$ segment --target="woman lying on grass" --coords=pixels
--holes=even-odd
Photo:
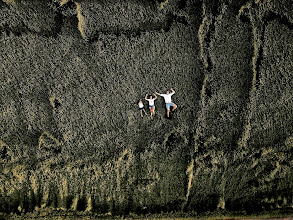
[[[151,118],[152,120],[154,115],[155,117],[155,106],[154,102],[157,98],[157,97],[154,93],[154,99],[151,95],[150,98],[151,99],[147,99],[148,94],[146,94],[145,99],[146,100],[149,102],[149,107],[151,114]]]

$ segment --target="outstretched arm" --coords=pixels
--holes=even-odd
[[[156,94],[154,92],[154,100],[158,99],[157,98]]]
[[[156,92],[155,93],[155,94],[160,95],[162,95],[160,93]]]
[[[173,91],[171,92],[175,94],[175,90],[174,92],[173,88],[170,88],[171,91]]]
[[[147,100],[148,93],[146,93],[145,100]]]

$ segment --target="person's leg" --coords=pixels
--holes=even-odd
[[[152,109],[153,108],[149,107],[151,119],[152,119]]]
[[[142,112],[142,110],[140,110],[141,117],[143,117]]]
[[[145,109],[142,110],[146,113],[144,114],[147,115],[147,114],[145,110]]]
[[[172,107],[172,111],[174,111],[177,107],[177,105],[175,103]]]
[[[166,103],[167,115],[168,119],[169,118],[170,106],[172,105],[170,103]]]
[[[155,107],[153,107],[153,116],[155,116]]]

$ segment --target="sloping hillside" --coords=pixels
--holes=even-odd
[[[2,0],[0,4],[0,190],[0,213],[13,213],[17,215],[28,213],[40,214],[49,210],[62,210],[62,213],[83,211],[87,214],[117,215],[178,212],[198,214],[217,211],[249,213],[271,212],[292,213],[293,113],[292,89],[293,59],[293,5],[290,0],[252,1],[222,0],[121,0],[117,1],[63,0],[50,1]],[[179,107],[167,120],[163,97],[156,100],[156,116],[152,121],[149,114],[141,118],[137,104],[147,93],[164,92],[172,87],[176,92],[172,99]]]

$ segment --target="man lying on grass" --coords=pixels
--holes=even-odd
[[[154,93],[156,94],[163,97],[165,101],[167,112],[167,117],[169,118],[170,107],[172,107],[172,111],[174,111],[177,107],[177,105],[172,102],[171,97],[174,93],[175,95],[175,91],[171,88],[171,90],[170,88],[171,92],[170,94],[169,91],[166,91],[166,94],[161,94],[157,92]]]

